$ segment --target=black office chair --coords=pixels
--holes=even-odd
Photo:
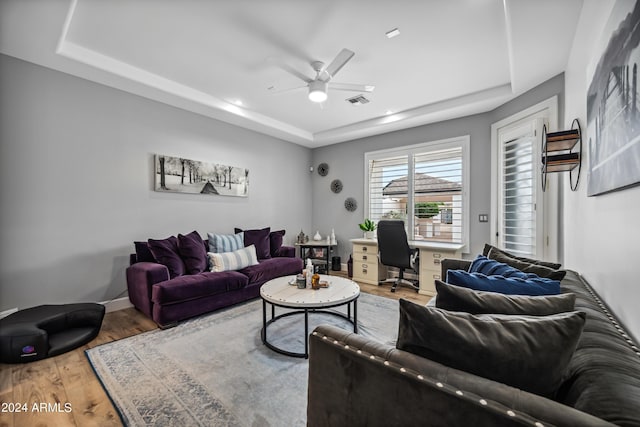
[[[388,279],[381,282],[380,283],[394,282],[390,292],[395,292],[397,286],[404,283],[417,291],[419,290],[418,282],[409,280],[404,278],[404,269],[411,269],[418,272],[418,250],[410,248],[408,242],[403,220],[379,220],[377,227],[378,246],[380,261],[383,265],[399,268],[399,276],[394,279]]]

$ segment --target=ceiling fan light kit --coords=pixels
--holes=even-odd
[[[318,103],[323,102],[327,99],[327,95],[328,83],[324,81],[320,80],[314,80],[309,83],[309,90],[308,97],[310,101]]]

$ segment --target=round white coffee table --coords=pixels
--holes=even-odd
[[[291,280],[295,281],[295,276],[285,276],[271,280],[262,285],[260,293],[263,303],[263,327],[261,333],[262,342],[269,348],[279,353],[290,356],[308,358],[308,312],[320,312],[330,314],[344,318],[353,324],[354,332],[357,333],[357,300],[360,294],[360,288],[354,281],[341,277],[321,275],[321,279],[329,282],[329,287],[315,290],[308,288],[300,289],[295,285],[290,285]],[[277,347],[268,342],[267,331],[269,325],[279,319],[298,314],[304,314],[305,324],[304,353],[291,352]],[[327,309],[347,304],[347,314]],[[294,310],[275,316],[275,310],[276,306]],[[271,319],[267,321],[267,303],[271,304]],[[351,314],[351,308],[353,304],[353,318]]]

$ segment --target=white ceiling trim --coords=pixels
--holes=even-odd
[[[508,61],[509,61],[509,73],[512,89],[515,93],[515,88],[517,87],[515,79],[515,65],[513,41],[512,18],[508,4],[508,0],[503,0],[503,8],[505,19],[505,25]]]
[[[459,117],[461,112],[467,112],[473,114],[489,111],[504,103],[514,95],[510,84],[503,85],[425,105],[390,115],[361,122],[326,131],[314,133],[314,141],[322,145],[341,142],[346,136],[349,140],[403,129],[424,124],[437,122]]]
[[[57,54],[64,57],[103,71],[176,97],[184,99],[207,109],[210,117],[252,128],[261,132],[270,134],[269,129],[275,129],[279,130],[274,136],[298,142],[310,142],[314,139],[311,133],[272,118],[240,107],[206,93],[126,63],[107,56],[65,40],[58,47]],[[165,97],[154,97],[154,99],[164,102],[171,102]],[[146,92],[143,96],[151,96]]]

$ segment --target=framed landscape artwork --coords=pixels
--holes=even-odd
[[[588,158],[587,195],[592,196],[626,188],[640,183],[640,96],[638,87],[640,58],[640,9],[638,1],[618,0],[615,5],[609,22],[605,34],[612,34],[605,44],[593,74],[587,95],[587,133],[589,154]]]
[[[171,192],[195,194],[215,195],[244,197],[248,196],[249,176],[249,169],[215,163],[209,163],[177,157],[162,155],[155,155],[155,181],[154,190],[160,192]]]

